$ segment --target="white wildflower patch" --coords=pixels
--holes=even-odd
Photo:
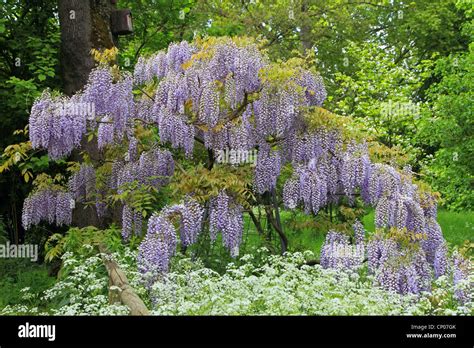
[[[439,314],[466,314],[466,309],[455,304],[445,307],[435,308],[428,294],[421,296],[396,294],[373,286],[374,278],[366,275],[361,271],[349,271],[341,269],[324,269],[318,265],[314,266],[304,265],[305,259],[312,256],[306,253],[289,253],[284,256],[269,256],[262,265],[254,266],[250,263],[245,263],[241,266],[232,263],[228,265],[227,271],[222,275],[206,268],[189,270],[183,273],[179,268],[173,272],[169,273],[165,279],[154,284],[151,291],[153,314],[162,315],[416,315]],[[250,256],[243,256],[244,261],[251,260]]]
[[[454,292],[460,289],[468,291],[468,284],[461,283],[455,288],[449,278],[443,275],[433,282],[431,292],[425,292],[419,295],[402,295],[374,286],[374,276],[367,274],[366,269],[325,269],[318,265],[312,266],[305,264],[306,260],[315,258],[311,252],[287,253],[283,256],[269,255],[263,250],[255,255],[245,255],[233,263],[228,264],[226,271],[222,274],[205,267],[199,259],[176,258],[170,272],[150,286],[143,281],[142,274],[137,271],[136,252],[125,247],[123,252],[111,256],[125,273],[131,285],[155,315],[472,315],[474,311],[472,300],[462,305],[455,300]],[[17,314],[52,315],[128,315],[128,308],[118,304],[109,304],[108,291],[119,291],[117,287],[109,287],[108,278],[101,255],[81,257],[67,252],[63,257],[63,267],[59,281],[41,295],[44,301],[60,304],[46,313],[27,306],[8,306],[0,310],[0,315]],[[29,288],[23,288],[22,293],[26,301],[33,296]]]

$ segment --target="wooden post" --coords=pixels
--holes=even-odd
[[[111,259],[110,254],[104,245],[100,245],[99,249],[102,254],[103,261],[109,276],[109,287],[116,287],[116,289],[109,289],[109,303],[115,303],[119,301],[128,307],[131,315],[150,315],[148,308],[130,285],[126,276],[115,261]]]

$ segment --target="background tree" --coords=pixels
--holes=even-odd
[[[149,54],[158,50],[166,48],[171,42],[186,40],[192,40],[194,36],[206,23],[206,14],[193,10],[195,4],[195,0],[182,0],[176,1],[156,0],[148,1],[140,0],[136,1],[130,0],[121,0],[117,3],[119,8],[130,8],[132,13],[134,25],[134,34],[121,38],[119,61],[121,66],[131,69],[136,63],[139,56]]]
[[[0,147],[3,151],[8,145],[24,140],[24,135],[13,132],[18,129],[23,129],[27,123],[30,109],[34,100],[44,88],[59,88],[60,82],[58,72],[59,24],[55,15],[57,11],[57,2],[53,0],[35,1],[16,1],[10,0],[2,2],[0,9],[0,50],[2,57],[0,61],[0,108],[2,112],[2,136],[0,140]],[[24,237],[19,212],[24,198],[29,188],[29,184],[24,184],[22,170],[14,170],[7,172],[1,165],[0,186],[0,196],[3,198],[0,203],[0,214],[3,218],[2,225],[8,231],[10,239],[15,242],[22,242]],[[47,156],[39,155],[33,162],[29,162],[30,170],[35,171],[44,171],[49,165]],[[19,149],[11,149],[12,154],[16,154]],[[5,165],[5,158],[0,162]]]
[[[389,147],[397,146],[409,155],[408,161],[416,172],[421,171],[421,163],[431,163],[429,159],[443,146],[438,142],[430,142],[416,136],[435,117],[433,113],[434,89],[441,77],[439,70],[434,70],[436,60],[442,60],[451,55],[469,51],[468,47],[472,39],[472,32],[465,28],[471,22],[472,6],[468,1],[449,0],[438,2],[419,0],[408,2],[390,0],[373,2],[369,1],[253,1],[197,1],[196,10],[208,14],[209,20],[205,32],[211,35],[231,35],[249,33],[266,40],[270,56],[274,59],[285,58],[310,48],[315,50],[317,59],[315,64],[322,73],[330,96],[325,104],[326,108],[357,119],[380,141]],[[447,198],[446,202],[457,200],[459,207],[463,205],[455,196],[455,188],[449,190],[442,179],[436,186]],[[471,176],[464,167],[454,179],[457,187],[465,186]],[[471,107],[467,99],[463,99],[465,111]]]

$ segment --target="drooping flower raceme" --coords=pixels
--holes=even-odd
[[[239,253],[239,248],[241,243],[243,230],[243,207],[238,203],[224,191],[221,191],[215,198],[211,199],[210,206],[210,227],[211,239],[215,240],[219,231],[222,233],[222,238],[224,246],[230,251],[231,256],[236,257]]]
[[[365,240],[365,234],[366,232],[364,227],[362,223],[357,219],[353,225],[354,235],[354,239],[356,244],[364,244]]]
[[[81,102],[82,96],[78,95],[71,98],[61,97],[54,97],[46,90],[39,99],[35,100],[30,113],[29,124],[29,135],[33,149],[46,149],[51,159],[56,160],[69,155],[75,147],[79,147],[82,137],[86,132],[86,115],[81,113],[75,114],[72,108],[67,108],[63,106],[69,103],[76,103]]]
[[[333,231],[329,231],[321,250],[320,263],[323,268],[334,268],[353,269],[361,266],[364,259],[365,251],[363,244],[350,244],[348,236],[339,232]]]
[[[33,225],[37,225],[42,221],[52,224],[54,223],[58,226],[65,225],[70,225],[72,220],[72,210],[74,207],[74,201],[72,196],[70,193],[58,190],[46,189],[41,189],[41,190],[34,192],[27,197],[24,202],[22,214],[22,223],[26,231]]]
[[[437,249],[436,250],[433,263],[435,277],[437,278],[448,273],[448,257],[447,253],[448,253],[447,247],[444,242],[443,244],[439,245]]]
[[[178,241],[178,234],[175,227],[174,222],[177,222],[180,226],[180,237],[182,246],[188,246],[196,242],[199,234],[202,228],[202,223],[204,215],[204,210],[200,204],[191,197],[187,197],[184,202],[163,208],[161,212],[155,214],[149,219],[147,233],[139,248],[139,254],[138,259],[139,271],[144,274],[151,273],[152,279],[160,274],[167,273],[171,257],[175,254]]]
[[[197,240],[198,235],[202,229],[202,225],[204,216],[204,210],[202,206],[196,201],[190,198],[184,202],[183,207],[181,212],[180,235],[181,242],[183,246],[188,246],[194,244]]]
[[[79,170],[72,175],[69,180],[68,184],[68,188],[73,197],[76,201],[81,202],[87,199],[91,199],[95,192],[96,184],[96,177],[94,168],[90,165],[85,164],[81,164]]]
[[[271,150],[267,144],[263,144],[260,148],[258,153],[256,169],[255,174],[255,188],[258,193],[263,193],[267,191],[270,191],[275,188],[278,175],[279,175],[281,166],[281,157],[278,151]]]
[[[155,213],[149,220],[147,233],[139,248],[138,260],[138,268],[141,273],[155,275],[165,273],[168,271],[170,259],[176,252],[177,240],[176,232],[172,222],[165,217]]]
[[[142,232],[143,219],[142,215],[139,211],[135,211],[128,206],[129,205],[124,205],[122,212],[122,239],[127,240],[133,235],[141,236]]]

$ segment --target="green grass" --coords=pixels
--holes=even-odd
[[[285,211],[281,211],[281,218],[284,231],[289,241],[289,251],[301,251],[310,250],[319,255],[321,247],[325,239],[325,235],[320,228],[317,228],[317,224],[315,218],[304,214],[300,212],[296,213]],[[269,247],[277,253],[280,249],[280,240],[273,231],[271,241],[264,236],[259,235],[249,217],[245,214],[245,227],[244,238],[241,250],[242,254],[250,252],[252,248],[256,248],[265,246]],[[265,220],[263,220],[262,226],[266,234],[267,228]]]
[[[467,240],[474,243],[474,213],[470,212],[453,212],[445,210],[440,210],[438,213],[438,222],[442,228],[443,234],[448,243],[455,245],[461,245]],[[372,232],[375,230],[374,219],[374,211],[372,211],[364,217],[362,222],[367,230]]]
[[[474,242],[474,213],[470,212],[452,212],[443,210],[438,213],[438,221],[442,229],[444,235],[448,242],[452,244],[460,245],[466,240],[470,241],[471,243]]]
[[[326,228],[321,228],[317,222],[317,218],[300,213],[293,213],[282,210],[281,217],[285,233],[289,240],[289,251],[299,251],[310,250],[319,256],[321,247],[324,241]],[[474,214],[471,212],[453,212],[445,210],[440,210],[438,214],[438,221],[442,229],[444,236],[449,244],[461,246],[466,240],[474,243]],[[270,244],[277,252],[279,249],[279,240],[275,237],[270,241],[265,241],[264,237],[258,235],[250,219],[245,215],[246,229],[246,233],[244,233],[244,242],[241,249],[241,254],[248,253],[254,248]],[[372,209],[362,220],[367,231],[371,232],[375,232],[374,217],[374,212]]]
[[[42,307],[39,298],[35,297],[26,301],[21,297],[24,295],[20,290],[27,287],[31,289],[28,293],[39,294],[54,284],[56,278],[48,276],[47,266],[34,263],[27,259],[0,259],[0,309],[7,305],[24,304]]]

